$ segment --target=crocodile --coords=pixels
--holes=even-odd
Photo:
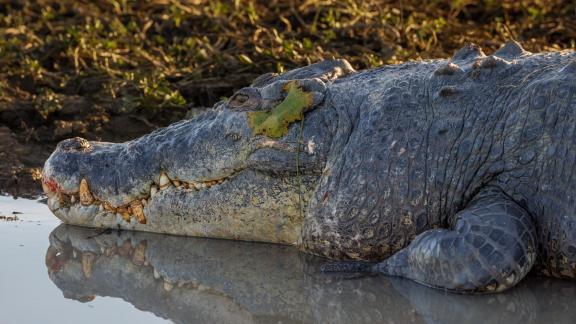
[[[323,256],[336,261],[323,267],[324,271],[347,271],[376,273],[407,278],[428,286],[460,293],[496,293],[517,285],[531,270],[546,276],[571,279],[576,278],[576,181],[573,177],[576,158],[576,53],[570,50],[538,53],[530,53],[512,40],[489,56],[477,45],[467,44],[448,59],[422,60],[358,71],[343,59],[326,60],[279,74],[265,74],[200,116],[180,122],[125,143],[106,143],[76,138],[61,141],[44,166],[42,184],[52,212],[66,223],[91,227],[129,229],[170,234],[289,244],[307,253]]]

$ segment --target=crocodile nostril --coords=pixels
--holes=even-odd
[[[58,143],[57,148],[58,149],[64,151],[85,151],[87,150],[91,147],[89,141],[83,138],[79,137],[75,137],[73,138],[67,139],[62,141]]]

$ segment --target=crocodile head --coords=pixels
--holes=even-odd
[[[293,244],[299,239],[303,208],[325,163],[331,140],[331,133],[328,108],[320,108],[325,96],[327,85],[340,76],[354,71],[345,60],[325,61],[278,75],[268,74],[256,79],[251,86],[240,90],[228,100],[217,103],[212,109],[192,120],[182,121],[126,143],[107,143],[75,138],[62,141],[46,162],[43,173],[43,187],[48,197],[48,204],[53,213],[66,223],[95,227],[122,228],[175,234],[273,242]],[[255,121],[266,111],[272,117],[278,106],[286,102],[288,88],[299,88],[299,95],[306,95],[308,99],[304,121],[288,123],[286,131],[272,135],[259,127]]]

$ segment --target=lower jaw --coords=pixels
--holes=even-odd
[[[144,224],[125,218],[121,215],[104,210],[95,205],[86,206],[75,204],[66,207],[57,205],[54,198],[49,199],[49,206],[55,215],[67,224],[89,227],[135,230],[178,235],[252,241],[296,245],[300,238],[303,218],[299,210],[300,203],[298,195],[287,190],[281,193],[279,197],[272,197],[266,192],[254,193],[251,198],[246,196],[247,188],[239,185],[237,191],[227,192],[224,186],[205,191],[195,192],[190,189],[179,187],[171,187],[157,193],[143,209],[147,222]]]

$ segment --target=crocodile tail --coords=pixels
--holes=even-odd
[[[375,265],[374,263],[363,262],[353,261],[345,261],[341,262],[329,262],[322,265],[320,269],[321,272],[354,272],[371,273],[376,272]]]

